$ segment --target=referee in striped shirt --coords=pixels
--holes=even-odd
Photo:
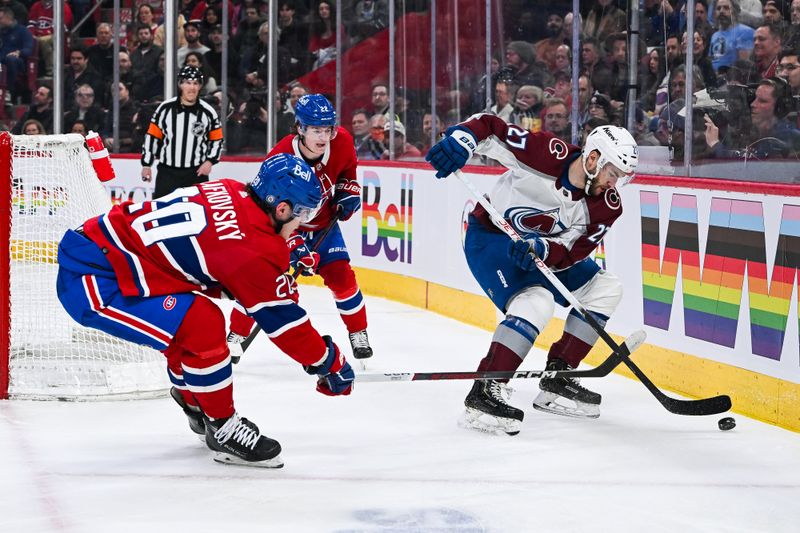
[[[207,181],[213,165],[219,161],[223,143],[223,136],[219,117],[212,106],[198,97],[204,82],[203,74],[197,67],[184,66],[178,74],[179,95],[161,103],[153,115],[145,136],[141,160],[143,181],[148,182],[152,179],[152,164],[158,158],[157,177],[153,197],[158,198],[170,193],[176,189]]]

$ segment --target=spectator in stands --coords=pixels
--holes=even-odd
[[[772,157],[795,155],[800,147],[800,131],[785,118],[794,106],[790,88],[787,82],[781,78],[774,77],[761,80],[758,85],[755,98],[751,104],[751,118],[753,127],[748,139],[748,150],[760,159]],[[707,143],[716,157],[731,157],[737,155],[724,143],[720,142],[719,129],[710,117],[705,117],[705,135]]]
[[[332,1],[322,0],[317,3],[317,7],[310,26],[310,37],[308,49],[314,60],[312,67],[314,70],[337,58],[336,41],[335,10],[335,5]],[[348,46],[344,42],[342,46]],[[343,27],[341,32],[344,34]]]
[[[792,0],[790,8],[790,24],[786,30],[784,38],[784,43],[783,45],[785,48],[796,49],[800,48],[800,0]]]
[[[86,123],[82,120],[75,120],[69,127],[68,133],[76,133],[81,135],[85,137],[88,133],[89,129]]]
[[[534,46],[536,61],[545,64],[550,71],[557,70],[555,59],[556,52],[559,47],[565,44],[565,39],[564,22],[562,14],[557,12],[551,12],[548,16],[545,30],[547,37],[536,42]]]
[[[549,91],[549,97],[555,98],[559,98],[569,103],[572,99],[572,80],[569,73],[562,71],[558,71],[554,73],[554,83],[551,91]],[[548,94],[546,94],[544,99],[548,99]]]
[[[719,73],[722,68],[731,66],[736,59],[748,59],[753,48],[753,42],[754,30],[750,27],[739,23],[740,8],[737,0],[717,0],[715,7],[715,19],[718,30],[712,34],[710,52],[713,68]]]
[[[781,6],[777,0],[766,0],[763,4],[762,13],[763,19],[762,23],[775,25],[780,31],[782,36],[786,28]]]
[[[105,99],[105,85],[102,76],[89,64],[87,52],[84,48],[78,46],[73,48],[70,52],[70,66],[65,68],[64,81],[64,95],[65,101],[70,101],[75,98],[75,93],[78,87],[84,85],[89,85],[93,90],[94,101],[101,107],[106,107]]]
[[[513,107],[513,111],[508,121],[518,125],[524,129],[535,133],[541,131],[542,122],[541,117],[541,112],[543,108],[543,90],[536,86],[526,85],[519,88],[516,92]]]
[[[214,28],[221,25],[222,20],[220,7],[208,5],[203,13],[203,15],[199,25],[200,31],[200,42],[207,47],[211,48],[210,33]]]
[[[693,42],[694,65],[698,67],[703,76],[706,87],[717,87],[719,83],[717,75],[713,68],[710,57],[708,55],[708,51],[704,35],[700,31],[695,31]],[[684,64],[688,46],[688,35],[684,31],[681,44]]]
[[[107,23],[99,23],[96,28],[96,43],[87,49],[86,53],[89,64],[102,78],[107,80],[113,77],[114,52],[114,48],[112,40],[112,26]]]
[[[371,116],[369,120],[369,139],[366,145],[362,151],[364,155],[363,159],[370,160],[380,160],[386,149],[384,135],[384,126],[388,123],[386,115],[376,113]]]
[[[267,85],[270,73],[269,68],[269,47],[271,43],[269,36],[269,23],[265,21],[261,25],[258,32],[259,40],[258,44],[253,53],[254,60],[251,64],[251,71],[245,75],[245,86],[249,88],[259,90],[263,88]],[[291,80],[291,60],[290,53],[283,47],[278,44],[277,51],[277,81],[278,85],[284,85]]]
[[[611,83],[608,93],[615,108],[621,108],[627,98],[628,70],[627,34],[623,33],[615,33],[610,35],[606,40],[605,47],[608,53],[608,62],[611,72]]]
[[[360,108],[353,112],[351,119],[351,128],[356,154],[359,159],[369,159],[367,147],[367,142],[370,138],[369,125],[369,117],[367,112],[364,108]]]
[[[203,97],[210,95],[218,91],[218,87],[217,82],[208,69],[203,60],[203,55],[197,52],[194,51],[187,53],[183,66],[186,65],[195,67],[199,69],[203,75],[205,83],[201,89],[200,96]]]
[[[514,109],[512,103],[511,103],[516,91],[516,87],[509,81],[498,81],[495,87],[495,103],[489,110],[489,112],[496,115],[504,121],[509,122]]]
[[[695,31],[699,32],[702,35],[708,50],[708,45],[713,34],[714,30],[709,21],[708,3],[707,0],[695,0],[695,7],[694,11],[695,17]],[[709,53],[707,49],[705,53]],[[683,24],[685,30],[685,23],[684,25]]]
[[[38,0],[30,6],[28,18],[28,27],[38,43],[38,50],[40,59],[44,66],[42,72],[47,78],[53,75],[53,0]],[[63,22],[66,29],[71,28],[73,21],[72,12],[68,3],[64,1],[63,8]]]
[[[404,125],[398,121],[391,121],[384,124],[384,140],[386,149],[382,155],[382,159],[389,159],[390,155],[390,147],[394,147],[393,154],[395,159],[400,159],[421,158],[421,153],[416,147],[406,142],[406,131]],[[393,144],[390,131],[393,127],[394,133]]]
[[[665,52],[667,68],[667,72],[671,70],[675,67],[683,62],[683,60],[681,52],[680,41],[677,34],[671,34],[667,36],[665,47]]]
[[[223,33],[221,24],[212,28],[209,35],[210,45],[211,49],[203,55],[203,61],[208,68],[209,74],[221,83],[223,78],[222,61]],[[227,77],[230,88],[238,89],[241,84],[241,81],[238,75],[238,54],[232,45],[232,41],[228,41],[229,45],[228,51],[227,72]]]
[[[120,82],[118,86],[119,112],[119,135],[118,142],[115,143],[114,135],[114,122],[113,113],[109,112],[106,115],[106,120],[100,132],[106,146],[110,150],[122,153],[131,153],[138,152],[138,148],[134,146],[134,123],[133,119],[136,112],[136,108],[130,96],[129,90],[124,83]]]
[[[200,21],[196,20],[190,20],[184,24],[184,36],[186,40],[186,45],[178,49],[177,54],[177,65],[183,65],[187,54],[192,51],[200,53],[201,55],[211,50],[200,42]]]
[[[654,111],[656,103],[656,93],[663,80],[666,76],[666,63],[663,48],[659,47],[654,47],[648,55],[646,63],[641,66],[639,78],[641,89],[641,95],[638,102],[645,111]]]
[[[31,104],[27,110],[14,127],[11,133],[18,134],[23,132],[22,125],[29,120],[35,120],[43,125],[43,131],[48,134],[52,133],[53,115],[53,100],[51,88],[45,85],[40,85],[33,94]]]
[[[645,0],[644,5],[644,10],[641,17],[641,23],[642,35],[645,42],[649,47],[664,46],[665,37],[670,34],[674,35],[678,33],[681,20],[679,13],[668,0]]]
[[[28,10],[25,4],[24,4],[18,0],[0,0],[0,7],[7,7],[11,9],[18,24],[22,26],[26,26],[28,21]]]
[[[359,0],[355,5],[355,14],[352,29],[350,33],[355,42],[362,40],[371,36],[381,30],[387,27],[388,23],[388,4],[387,0]]]
[[[578,144],[582,146],[585,145],[586,139],[589,134],[593,130],[598,127],[611,124],[608,120],[599,118],[593,118],[588,119],[581,128],[580,133],[580,141]]]
[[[284,47],[289,51],[293,74],[293,79],[307,72],[309,68],[309,60],[308,45],[309,39],[308,26],[295,16],[296,13],[295,2],[291,1],[282,1],[279,5],[279,19],[278,24],[280,31],[278,44]]]
[[[18,78],[26,72],[27,62],[33,51],[33,38],[28,29],[17,22],[13,10],[9,7],[3,5],[0,9],[0,63],[6,71],[6,82],[9,90],[7,94],[9,98],[16,97],[21,90]],[[0,102],[0,106],[5,105],[5,102]]]
[[[46,133],[43,125],[38,120],[34,119],[27,119],[22,124],[21,133],[24,135],[45,135]]]
[[[595,91],[589,78],[586,74],[581,74],[578,79],[578,86],[579,104],[578,102],[579,115],[578,124],[584,124],[590,117],[588,111],[588,107],[591,97]]]
[[[133,30],[132,34],[129,38],[129,48],[133,49],[139,44],[137,28],[141,26],[146,26],[151,29],[152,43],[163,48],[165,40],[165,29],[163,25],[158,24],[155,14],[151,5],[143,1],[137,9],[137,13],[132,26]],[[176,46],[180,47],[186,44],[183,27],[186,19],[179,13],[176,28]]]
[[[544,120],[542,127],[543,131],[551,132],[557,137],[566,142],[571,143],[571,128],[569,112],[565,101],[559,98],[551,98],[545,103]]]
[[[779,55],[779,63],[777,69],[777,74],[788,82],[793,96],[800,96],[800,52],[795,49],[790,49],[784,48]]]
[[[72,107],[64,116],[64,123],[67,128],[70,128],[72,124],[79,120],[83,122],[88,130],[99,132],[105,123],[105,113],[101,107],[95,103],[95,91],[91,85],[88,84],[78,85],[74,93],[74,103]]]
[[[524,41],[533,43],[541,37],[536,18],[532,10],[526,9],[519,13],[513,20],[513,26],[506,34],[508,41]]]
[[[125,83],[131,92],[134,83],[132,65],[129,52],[120,49],[119,56],[119,72],[120,82]],[[135,101],[139,101],[138,97],[132,93],[131,98]],[[108,98],[105,100],[111,102],[111,99]]]
[[[609,123],[613,123],[613,111],[610,100],[608,96],[596,91],[595,91],[590,100],[588,106],[588,113],[590,118],[597,118],[609,121]]]
[[[624,32],[627,27],[627,19],[624,11],[616,7],[612,0],[596,0],[585,20],[583,27],[583,35],[597,39],[598,42],[604,42],[607,37],[614,33]]]
[[[781,32],[778,26],[774,24],[762,24],[755,30],[753,38],[753,59],[759,72],[759,78],[769,78],[775,75],[778,62],[778,55],[781,50]]]
[[[380,82],[372,85],[371,96],[372,110],[373,114],[386,114],[389,110],[389,93],[388,86],[384,83]]]
[[[134,83],[133,88],[133,93],[139,101],[147,101],[156,89],[154,86],[159,70],[159,60],[162,56],[163,49],[160,46],[153,44],[153,39],[152,32],[149,26],[138,26],[137,33],[139,44],[135,50],[131,53],[130,58],[132,63]],[[163,88],[157,89],[159,94],[163,92]]]
[[[239,68],[240,75],[242,78],[248,73],[257,70],[255,55],[259,39],[258,35],[260,26],[265,20],[260,16],[259,9],[256,5],[250,5],[244,4],[244,17],[239,23],[234,37],[232,41],[236,50],[238,50],[240,63]]]
[[[507,64],[505,68],[510,70],[510,79],[513,84],[517,86],[526,85],[532,85],[543,87],[550,84],[550,76],[546,71],[546,67],[536,63],[536,54],[532,44],[522,41],[511,41],[506,47],[505,56]],[[509,78],[509,76],[501,75],[501,77]]]
[[[634,129],[633,134],[638,146],[660,146],[661,144],[649,127],[649,120],[641,107],[637,106],[635,110],[634,119]]]
[[[445,130],[442,122],[438,115],[434,117],[429,110],[423,114],[422,129],[422,147],[420,150],[423,156],[426,154],[432,145],[432,133],[434,145],[439,139],[441,135]]]
[[[599,91],[606,93],[610,90],[612,83],[611,69],[605,63],[602,59],[603,55],[601,51],[601,46],[597,40],[593,38],[586,38],[582,40],[581,49],[581,73],[587,74],[594,88]]]
[[[571,63],[572,55],[570,46],[567,44],[561,44],[556,49],[554,56],[554,62],[553,75],[557,72],[564,72],[571,75]]]

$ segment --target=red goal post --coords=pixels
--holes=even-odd
[[[123,341],[92,329],[84,328],[72,320],[62,308],[56,294],[57,246],[64,232],[111,208],[110,196],[96,177],[82,136],[75,134],[40,136],[16,136],[3,131],[0,135],[0,398],[12,397],[46,399],[130,398],[163,394],[169,387],[163,355],[155,350]]]

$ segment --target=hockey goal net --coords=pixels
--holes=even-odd
[[[4,132],[0,134],[0,398],[11,397],[53,399],[125,398],[158,395],[168,388],[164,358],[155,350],[130,343],[79,325],[64,311],[56,296],[57,245],[66,230],[112,207],[109,196],[95,174],[82,136],[76,134],[43,136],[15,136]]]

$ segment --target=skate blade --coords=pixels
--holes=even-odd
[[[228,465],[253,467],[266,468],[282,468],[284,464],[279,454],[274,458],[258,462],[251,462],[223,452],[215,452],[213,459],[216,462]]]
[[[500,436],[505,435],[513,436],[519,434],[521,427],[521,422],[517,420],[508,418],[494,417],[476,409],[467,407],[464,414],[458,421],[458,426],[467,429],[472,429],[486,433]]]
[[[589,404],[567,399],[552,393],[542,391],[534,400],[532,407],[537,410],[544,412],[575,418],[583,418],[594,419],[599,418],[600,414],[598,405]],[[573,405],[558,402],[569,402]]]

